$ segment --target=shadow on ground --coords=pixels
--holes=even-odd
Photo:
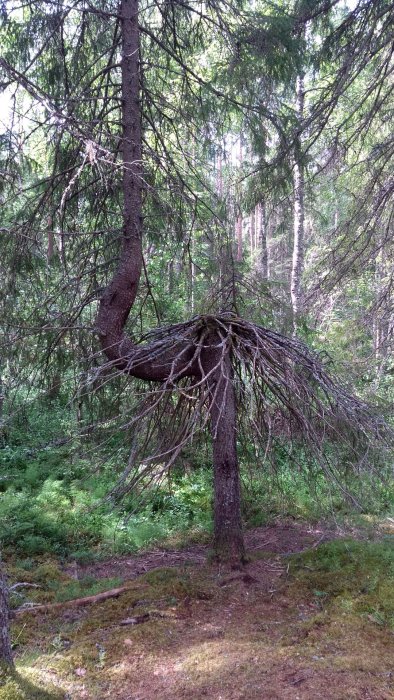
[[[356,543],[354,547],[340,541],[324,544],[336,536],[330,531],[287,523],[273,527],[256,529],[248,534],[251,561],[242,572],[203,563],[204,548],[183,552],[153,552],[134,558],[119,558],[89,566],[89,574],[109,575],[131,573],[127,591],[120,596],[94,605],[22,615],[16,624],[21,662],[36,652],[40,654],[27,671],[47,672],[50,682],[64,689],[58,694],[27,686],[24,695],[0,696],[0,700],[52,700],[63,697],[74,700],[288,700],[394,700],[394,637],[389,610],[375,608],[380,596],[387,600],[394,573],[389,548],[381,552],[386,558],[378,578],[375,547],[368,543]],[[299,560],[290,554],[306,550]]]

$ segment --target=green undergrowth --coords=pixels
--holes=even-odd
[[[41,686],[42,681],[35,673],[23,674],[14,672],[3,686],[0,686],[0,700],[66,700],[67,696],[63,690],[49,683],[45,683],[45,687]]]
[[[290,573],[291,577],[289,585],[291,593],[296,596],[307,597],[316,603],[320,612],[330,616],[338,616],[343,617],[356,615],[377,625],[384,626],[394,632],[394,536],[387,536],[380,541],[336,540],[291,558]],[[319,624],[324,620],[319,613]]]
[[[39,402],[24,408],[19,421],[15,418],[0,449],[0,546],[6,555],[28,560],[45,554],[84,562],[113,555],[134,552],[154,546],[184,546],[191,542],[208,542],[212,529],[212,483],[211,450],[207,441],[185,448],[166,481],[158,483],[148,475],[149,486],[137,492],[128,493],[123,499],[108,496],[127,463],[130,452],[123,433],[115,435],[106,443],[105,451],[97,449],[94,444],[82,446],[66,407],[60,404],[50,407]],[[317,466],[311,463],[301,445],[291,448],[285,441],[275,440],[267,461],[252,442],[239,445],[243,498],[243,518],[246,527],[265,525],[278,517],[291,517],[313,521],[333,516],[340,521],[354,516],[354,505],[345,498],[341,489],[329,484]],[[362,487],[363,511],[378,516],[394,512],[394,487],[390,479],[383,484],[371,478],[355,479],[348,468],[348,455],[342,454],[343,476],[350,490],[357,492]]]
[[[212,474],[210,469],[201,469],[186,475],[180,474],[173,476],[171,481],[144,494],[145,503],[137,505],[131,496],[120,504],[103,500],[103,487],[98,473],[88,481],[60,479],[52,477],[16,488],[12,485],[0,496],[0,523],[1,543],[6,552],[27,559],[47,553],[84,562],[104,556],[134,552],[160,544],[172,546],[183,546],[191,542],[208,542],[212,528]],[[313,521],[332,516],[341,521],[353,516],[355,512],[338,491],[335,495],[322,478],[316,478],[313,488],[306,476],[284,468],[280,474],[255,473],[252,479],[244,475],[243,517],[246,527],[264,525],[279,517],[291,517]],[[386,489],[375,504],[371,504],[370,513],[386,512],[392,496]]]
[[[202,478],[197,476],[194,483],[185,488],[183,484],[173,492],[152,493],[146,504],[135,513],[127,513],[127,504],[104,503],[91,491],[85,491],[84,485],[66,483],[49,478],[33,492],[28,487],[19,492],[12,488],[2,495],[0,503],[0,528],[3,546],[6,551],[28,557],[48,553],[84,561],[103,555],[127,553],[145,548],[175,535],[188,535],[190,539],[203,538],[211,529],[210,496],[205,488],[199,489]]]

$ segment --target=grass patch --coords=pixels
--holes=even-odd
[[[123,582],[122,577],[103,578],[97,579],[93,576],[86,576],[80,579],[72,578],[62,570],[60,562],[51,559],[37,560],[26,568],[26,560],[16,561],[7,567],[11,589],[10,598],[11,607],[16,608],[29,604],[64,602],[78,598],[90,596],[120,586]],[[19,584],[14,588],[15,583]]]
[[[54,602],[64,602],[75,599],[95,595],[101,592],[109,590],[118,587],[123,583],[123,579],[119,577],[96,580],[94,577],[88,576],[80,580],[70,581],[61,587],[56,589],[54,598]]]

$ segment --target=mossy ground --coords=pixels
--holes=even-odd
[[[394,548],[389,538],[378,542],[343,540],[323,544],[296,556],[274,553],[262,556],[257,551],[243,571],[229,571],[213,565],[191,565],[153,570],[127,583],[129,589],[119,597],[93,605],[18,616],[13,625],[18,677],[0,690],[0,700],[54,700],[60,698],[95,700],[157,700],[202,700],[209,697],[215,700],[277,699],[388,700],[394,698],[394,597]],[[122,619],[144,616],[146,621],[140,624],[121,626]],[[59,569],[59,589],[69,586],[70,580]],[[311,544],[300,536],[295,551]]]

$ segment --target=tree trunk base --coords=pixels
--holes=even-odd
[[[213,448],[214,490],[214,540],[213,544],[216,560],[233,566],[242,566],[245,560],[245,551],[241,515],[241,496],[239,466],[237,456],[236,434],[237,411],[233,369],[231,358],[231,347],[223,348],[219,343],[221,337],[213,333],[210,339],[212,345],[207,347],[204,365],[205,371],[212,372],[210,380],[210,401],[211,427]]]
[[[235,538],[234,541],[230,543],[226,537],[226,542],[214,540],[213,547],[213,558],[215,562],[222,564],[233,570],[242,569],[248,560],[244,547],[243,536]]]

